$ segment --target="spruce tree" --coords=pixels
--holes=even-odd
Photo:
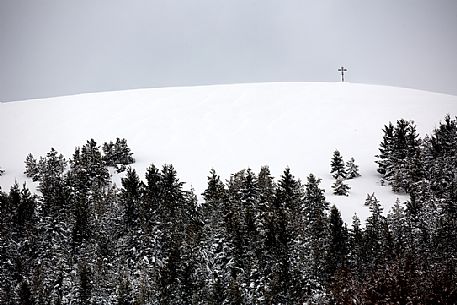
[[[360,176],[358,168],[358,165],[355,164],[355,162],[354,158],[351,158],[346,164],[346,170],[347,174],[346,178],[348,179],[352,179]]]
[[[266,301],[267,300],[271,299],[272,288],[270,284],[273,280],[271,267],[275,260],[275,242],[274,205],[275,183],[268,166],[263,166],[259,172],[258,179],[259,204],[256,217],[256,227],[258,234],[257,254],[259,265],[259,271],[262,275],[259,285],[260,293]]]
[[[224,185],[213,168],[208,179],[208,186],[203,195],[205,201],[202,207],[202,218],[203,222],[202,235],[200,244],[201,258],[197,272],[201,281],[201,288],[200,299],[206,299],[211,304],[221,304],[227,297],[224,287],[228,287],[230,283],[229,263],[232,253],[231,245],[227,235],[224,217],[224,206],[226,199],[226,191]]]
[[[139,209],[142,190],[142,184],[135,170],[129,167],[127,171],[127,176],[124,178],[122,178],[122,183],[123,189],[121,193],[121,201],[124,207],[125,219],[127,229],[134,229],[138,225]]]
[[[364,248],[363,231],[361,227],[361,223],[359,218],[358,218],[357,214],[353,214],[351,228],[349,231],[349,245],[348,262],[356,277],[360,279],[363,275],[362,269],[363,267],[363,263],[366,259],[366,256],[364,252]]]
[[[33,179],[33,181],[37,181],[38,179],[38,175],[39,173],[37,161],[33,156],[31,153],[29,153],[26,158],[25,163],[25,167],[26,169],[24,173],[28,177]]]
[[[271,280],[268,284],[271,290],[269,297],[269,301],[273,303],[282,303],[294,298],[299,298],[303,296],[303,292],[301,288],[306,278],[305,271],[303,265],[306,259],[303,254],[304,249],[303,245],[304,241],[303,233],[304,229],[303,213],[302,212],[303,188],[301,184],[292,174],[289,168],[286,168],[278,184],[275,196],[273,215],[274,232],[275,240],[274,239],[275,259],[271,267],[272,273],[270,276]]]
[[[334,189],[333,193],[336,195],[341,196],[348,196],[348,192],[350,188],[349,186],[344,183],[344,179],[340,176],[338,177],[337,177],[335,182],[332,186],[333,190]]]
[[[331,170],[330,172],[335,179],[340,176],[344,178],[345,179],[346,177],[346,173],[345,164],[341,155],[339,151],[335,149],[331,162]]]
[[[371,214],[366,221],[366,227],[364,239],[365,241],[365,253],[368,259],[367,266],[369,270],[374,270],[378,265],[386,257],[387,251],[386,243],[387,229],[387,225],[386,218],[382,215],[383,208],[374,194],[368,195],[364,206],[368,206]]]
[[[319,186],[321,180],[316,178],[313,174],[310,174],[305,185],[304,208],[306,244],[309,250],[308,259],[309,280],[307,289],[309,295],[311,295],[323,293],[322,289],[322,285],[329,275],[326,272],[326,256],[328,251],[329,239],[329,227],[327,213],[330,204],[325,200],[324,191]]]
[[[375,161],[378,165],[378,171],[383,177],[387,177],[387,168],[390,167],[390,163],[389,158],[392,152],[393,148],[393,140],[394,126],[390,121],[389,124],[384,126],[383,133],[384,131],[383,139],[381,143],[379,148],[380,154],[375,156],[379,159]]]
[[[348,233],[341,218],[341,215],[338,209],[334,205],[330,208],[329,223],[329,245],[327,254],[326,265],[327,269],[326,272],[330,279],[334,279],[336,272],[347,266],[348,244]]]

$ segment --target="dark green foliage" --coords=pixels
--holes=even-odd
[[[30,288],[26,280],[24,280],[20,283],[18,295],[19,298],[18,303],[22,305],[31,305],[35,304]]]
[[[346,174],[345,164],[341,155],[339,151],[335,149],[331,162],[331,170],[330,172],[335,179],[339,177],[346,178]]]
[[[39,172],[37,161],[33,156],[30,152],[26,157],[25,166],[26,169],[24,173],[27,177],[32,178],[33,181],[37,181]]]
[[[360,176],[359,172],[358,165],[355,164],[355,162],[354,158],[351,158],[346,164],[346,171],[347,175],[346,178],[348,179],[352,179]]]
[[[381,143],[379,148],[380,154],[376,156],[379,159],[375,162],[378,164],[378,172],[383,176],[387,175],[387,169],[389,165],[389,156],[391,155],[393,148],[393,139],[394,127],[393,125],[390,121],[389,124],[384,126],[383,133],[384,131],[383,139]]]
[[[383,140],[380,145],[380,153],[377,157],[378,171],[382,176],[392,187],[393,191],[401,191],[410,192],[416,182],[420,181],[424,176],[421,158],[422,158],[420,146],[421,141],[418,135],[413,121],[407,121],[403,119],[397,121],[395,128],[391,123],[385,126]]]
[[[335,280],[336,275],[347,266],[348,254],[349,250],[348,239],[348,233],[341,218],[341,214],[335,206],[330,207],[329,224],[329,243],[327,255],[327,259],[326,264],[327,268],[326,272],[331,280]]]
[[[92,284],[91,276],[91,272],[86,262],[82,262],[79,266],[78,275],[79,273],[79,304],[83,305],[87,305],[91,304]]]
[[[318,178],[310,174],[303,185],[287,168],[276,182],[267,167],[262,167],[258,175],[249,169],[233,174],[225,184],[213,169],[210,173],[207,187],[198,203],[193,191],[187,191],[171,164],[158,168],[153,165],[147,168],[144,183],[131,167],[123,174],[121,189],[111,185],[106,162],[94,140],[89,141],[75,152],[67,168],[67,161],[53,149],[37,161],[29,154],[26,164],[32,178],[38,182],[39,195],[35,196],[24,186],[15,185],[6,193],[0,193],[0,304],[298,304],[455,304],[457,300],[457,234],[457,122],[448,116],[430,136],[420,141],[411,122],[399,120],[396,126],[388,124],[378,163],[385,179],[397,190],[407,191],[411,198],[405,203],[397,201],[385,218],[380,201],[373,194],[367,196],[366,205],[370,212],[364,226],[355,215],[350,229],[346,228],[336,207],[329,208]],[[356,177],[352,158],[347,164],[347,179]],[[105,153],[115,149],[107,148]]]
[[[328,251],[329,241],[329,225],[326,213],[328,211],[329,205],[324,196],[324,190],[320,189],[319,185],[321,180],[316,178],[312,173],[307,177],[307,182],[305,186],[304,207],[303,213],[305,218],[306,231],[304,232],[309,248],[309,259],[311,264],[310,269],[311,280],[320,285],[329,276],[325,273],[326,265],[325,259]],[[312,289],[317,289],[320,287],[317,286]]]
[[[127,140],[123,138],[117,138],[114,144],[111,140],[108,144],[106,141],[103,145],[103,154],[104,152],[103,160],[107,166],[118,167],[118,172],[121,172],[125,170],[125,166],[134,163],[135,161],[129,148],[127,144]]]
[[[348,196],[348,192],[350,189],[350,187],[344,183],[344,179],[340,176],[338,178],[337,176],[335,183],[332,185],[333,191],[334,194],[340,196]]]
[[[138,222],[140,203],[141,202],[142,184],[135,170],[129,167],[127,171],[127,176],[124,178],[122,178],[122,185],[123,189],[121,193],[121,201],[124,208],[125,222],[127,228],[134,228]]]

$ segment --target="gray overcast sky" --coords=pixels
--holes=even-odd
[[[80,93],[135,88],[227,83],[275,81],[339,81],[338,67],[344,65],[348,68],[347,81],[408,87],[447,93],[457,95],[457,0],[314,0],[147,0],[80,0],[76,1],[50,0],[0,0],[0,101],[6,101]]]

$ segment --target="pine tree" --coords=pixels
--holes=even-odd
[[[275,260],[275,248],[274,211],[274,206],[275,183],[268,166],[263,166],[260,171],[258,177],[258,181],[259,203],[256,218],[256,227],[258,234],[257,254],[259,265],[259,272],[262,276],[259,281],[259,294],[262,296],[256,301],[261,302],[271,299],[272,288],[270,284],[273,280],[271,267]]]
[[[303,294],[302,288],[303,283],[306,279],[303,266],[305,259],[303,252],[304,235],[303,237],[304,225],[302,210],[303,188],[300,181],[296,180],[291,173],[289,168],[286,168],[282,175],[277,187],[273,206],[273,222],[274,238],[272,241],[272,247],[275,251],[274,258],[271,268],[270,281],[268,285],[272,291],[268,293],[267,301],[273,303],[283,303],[291,299],[300,298]]]
[[[393,140],[394,126],[390,121],[389,124],[384,126],[383,133],[384,131],[383,139],[381,143],[379,148],[380,154],[375,156],[379,159],[375,162],[378,164],[378,172],[384,177],[388,176],[387,170],[391,165],[389,159],[393,149]]]
[[[259,212],[259,195],[257,177],[250,169],[247,169],[243,179],[240,191],[240,202],[242,211],[242,215],[240,231],[242,244],[241,249],[241,254],[242,268],[244,272],[242,279],[242,296],[245,304],[250,304],[261,298],[260,292],[255,288],[260,286],[261,275],[259,272],[259,261],[258,250],[260,243],[256,226],[257,221],[256,218]]]
[[[344,184],[344,180],[340,175],[336,180],[332,187],[334,190],[333,194],[340,196],[348,196],[348,192],[350,189],[350,187],[348,185]]]
[[[137,175],[135,170],[129,167],[127,171],[127,176],[121,180],[123,188],[121,195],[121,200],[123,204],[125,212],[125,220],[127,228],[131,229],[135,227],[138,223],[139,211],[140,200],[142,191],[142,183]]]
[[[33,156],[31,153],[29,153],[26,158],[25,164],[26,168],[25,172],[24,173],[27,177],[32,178],[33,181],[37,181],[39,172],[37,161]]]
[[[40,290],[44,291],[43,298],[54,303],[61,303],[71,292],[70,279],[71,275],[64,270],[71,270],[71,228],[73,227],[71,199],[71,187],[67,184],[64,172],[67,162],[64,157],[51,147],[51,151],[45,157],[41,157],[38,164],[39,172],[39,184],[38,188],[41,193],[41,198],[37,216],[40,220],[38,224],[37,259],[40,263],[42,277]]]
[[[335,277],[335,273],[347,265],[348,245],[348,233],[341,218],[341,215],[337,208],[333,205],[330,209],[329,222],[329,245],[327,255],[326,265],[327,269],[326,272],[331,279]]]
[[[125,138],[117,138],[114,144],[112,141],[104,143],[102,148],[104,153],[103,160],[107,166],[112,166],[117,168],[118,173],[123,172],[126,167],[124,166],[135,163],[135,159],[131,156],[133,155],[129,147]]]
[[[366,258],[364,251],[363,231],[362,231],[360,219],[358,217],[356,213],[352,218],[352,223],[351,228],[349,231],[349,247],[348,262],[355,275],[360,279],[363,275],[362,268],[363,268],[363,264]]]
[[[351,158],[346,164],[346,170],[347,174],[346,178],[348,179],[352,179],[360,176],[359,172],[358,171],[358,165],[355,164],[355,162],[354,158]]]
[[[310,174],[305,185],[304,208],[305,224],[305,235],[308,252],[308,264],[309,279],[307,289],[310,296],[323,293],[322,289],[322,285],[328,277],[326,273],[326,258],[328,250],[329,236],[329,228],[328,219],[326,213],[329,208],[329,203],[325,200],[324,191],[319,186],[321,180],[316,178],[313,174]]]
[[[158,285],[159,303],[191,303],[191,296],[192,286],[195,262],[195,255],[192,254],[195,250],[196,234],[198,230],[196,211],[196,200],[193,194],[185,192],[181,189],[184,183],[179,181],[177,174],[172,165],[164,165],[161,172],[161,194],[157,211],[158,232],[159,252],[156,257],[160,262],[158,277],[157,281]]]
[[[335,179],[340,176],[344,178],[345,180],[346,176],[346,171],[344,162],[342,157],[339,151],[335,149],[331,162],[331,170],[330,172]]]
[[[365,251],[368,261],[368,268],[373,271],[381,261],[386,257],[387,252],[387,242],[386,238],[387,234],[387,223],[386,218],[382,214],[383,208],[374,194],[368,195],[364,206],[368,206],[371,214],[366,221],[366,228],[364,236],[365,244]]]
[[[418,137],[413,121],[407,121],[402,119],[397,121],[397,124],[393,132],[392,151],[388,157],[389,163],[387,167],[385,176],[391,185],[394,191],[399,191],[403,190],[409,192],[413,183],[420,180],[422,178],[421,171],[417,171],[415,165],[419,162],[418,158],[420,158],[420,145],[421,141]]]
[[[392,209],[389,213],[387,219],[388,225],[389,223],[389,228],[392,233],[393,245],[397,256],[401,256],[403,253],[409,246],[408,236],[407,229],[408,225],[407,222],[405,209],[401,205],[398,197]]]
[[[203,223],[202,236],[200,244],[201,260],[197,271],[202,282],[201,287],[202,291],[200,297],[207,300],[209,304],[221,304],[227,296],[224,287],[228,287],[230,279],[229,267],[229,263],[231,259],[231,245],[227,235],[224,217],[224,206],[226,199],[226,191],[222,182],[214,170],[211,170],[208,179],[208,186],[203,195],[205,201],[202,207]]]

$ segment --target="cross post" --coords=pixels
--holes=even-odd
[[[340,71],[341,73],[342,82],[344,82],[344,72],[345,72],[348,70],[342,66],[340,66],[342,67],[338,69],[339,73]]]

